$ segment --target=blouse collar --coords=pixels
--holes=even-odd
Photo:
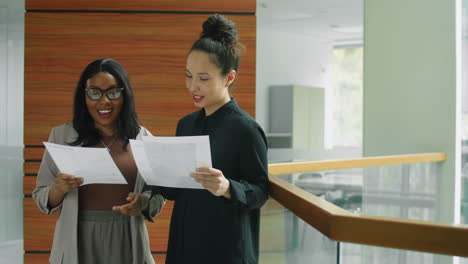
[[[215,112],[208,116],[206,116],[205,111],[205,109],[202,109],[201,112],[201,116],[204,118],[211,119],[222,116],[227,113],[232,111],[233,110],[238,108],[238,105],[235,99],[233,98],[231,98],[231,100],[222,106],[217,110]]]

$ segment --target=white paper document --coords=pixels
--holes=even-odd
[[[44,142],[44,145],[57,166],[60,172],[77,177],[83,177],[84,181],[83,185],[88,184],[100,183],[105,184],[128,184],[113,160],[106,148],[87,148],[61,145],[47,142]]]
[[[142,141],[130,140],[133,154],[139,171],[146,183],[150,185],[169,187],[186,188],[203,189],[203,186],[195,181],[196,180],[189,175],[199,167],[212,167],[209,136],[171,137],[160,137],[144,136]]]

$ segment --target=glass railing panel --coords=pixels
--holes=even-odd
[[[285,215],[287,210],[274,200],[270,199],[263,207],[261,211],[260,238],[260,247],[261,255],[260,253],[261,263],[275,264],[286,263],[286,248],[287,244],[286,237],[287,233],[285,227],[286,218]]]
[[[450,263],[450,257],[434,254],[403,250],[361,245],[349,243],[340,243],[341,251],[341,263],[352,264],[398,264],[409,263],[407,264],[420,263],[428,264],[435,263]],[[447,260],[442,262],[437,262],[437,260],[443,260]]]
[[[384,216],[427,221],[438,221],[437,216],[437,183],[440,176],[438,172],[440,164],[436,163],[417,163],[411,164],[364,168],[362,215]],[[348,246],[361,252],[361,259],[359,263],[367,264],[374,263],[422,264],[441,263],[448,263],[450,257],[434,254],[411,251],[342,243],[343,245],[343,259],[347,258],[346,254]]]
[[[411,164],[365,168],[363,170],[363,194],[362,213],[366,215],[385,216],[430,221],[438,221],[437,216],[437,193],[438,171],[439,164],[435,163],[418,163]]]
[[[439,221],[437,210],[438,190],[437,186],[440,164],[435,163],[422,163],[338,170],[278,175],[278,177],[287,181],[350,212],[364,215],[381,216],[428,221]],[[393,249],[348,243],[339,243],[338,248],[340,263],[393,263],[403,264],[434,263],[451,263],[452,257],[448,256],[404,250]],[[313,241],[307,234],[300,240]],[[313,243],[305,245],[314,251]],[[465,258],[460,258],[462,263],[468,263]],[[330,241],[337,249],[336,242]],[[320,233],[315,235],[320,237]]]
[[[337,242],[329,239],[325,236],[303,221],[281,205],[277,201],[270,199],[264,206],[261,211],[260,251],[260,264],[301,264],[306,263],[337,264]]]

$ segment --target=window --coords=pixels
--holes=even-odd
[[[332,98],[332,147],[353,147],[362,148],[363,98],[363,47],[335,47],[333,53],[333,78],[332,85],[333,89]]]

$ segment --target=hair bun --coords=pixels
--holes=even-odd
[[[216,14],[208,18],[203,24],[203,30],[201,34],[200,38],[209,38],[221,42],[230,46],[236,45],[238,41],[237,28],[233,22],[221,15]]]

